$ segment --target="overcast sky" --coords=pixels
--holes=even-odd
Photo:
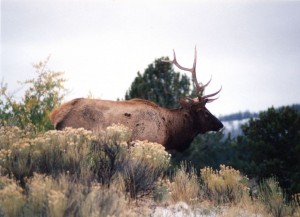
[[[95,97],[113,100],[124,97],[126,91],[135,77],[138,71],[143,72],[145,68],[157,58],[164,56],[172,57],[172,51],[174,47],[179,62],[183,65],[190,67],[193,61],[194,46],[197,46],[198,54],[197,79],[204,83],[212,76],[212,81],[205,93],[213,92],[223,87],[219,99],[207,106],[216,115],[223,115],[245,110],[256,111],[265,110],[272,105],[276,107],[300,102],[300,1],[231,1],[153,0],[149,1],[135,0],[67,0],[1,0],[1,79],[8,83],[10,91],[17,89],[17,82],[34,77],[36,73],[31,65],[45,59],[51,54],[48,68],[65,72],[65,76],[68,80],[66,85],[72,92],[67,96],[67,100],[79,97],[86,97],[90,91]]]

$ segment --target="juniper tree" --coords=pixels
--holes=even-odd
[[[140,98],[149,100],[154,102],[163,107],[169,108],[173,108],[178,106],[178,99],[181,97],[185,97],[191,94],[190,84],[190,80],[188,76],[182,75],[178,72],[175,72],[171,64],[166,62],[161,61],[168,58],[161,57],[163,58],[156,59],[153,63],[149,64],[147,69],[142,74],[138,72],[136,77],[132,83],[128,91],[126,92],[125,99]]]

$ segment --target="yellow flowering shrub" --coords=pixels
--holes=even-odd
[[[130,147],[129,152],[130,156],[132,160],[141,160],[148,164],[154,166],[152,167],[157,167],[165,169],[169,166],[171,155],[167,152],[165,151],[165,147],[160,144],[146,141],[135,141],[133,146]]]
[[[15,126],[1,126],[0,129],[0,149],[8,149],[10,146],[12,144],[19,141],[20,139],[25,138],[29,138],[33,135],[32,133],[28,131],[22,130]]]
[[[220,170],[214,170],[210,167],[206,167],[200,170],[201,176],[203,180],[206,189],[206,193],[210,199],[211,199],[215,202],[219,203],[234,202],[238,202],[243,196],[248,195],[247,181],[248,181],[247,177],[241,175],[239,171],[234,169],[230,166],[220,165]]]
[[[121,143],[125,143],[129,141],[132,135],[132,130],[127,127],[123,125],[118,123],[119,124],[112,124],[111,126],[107,127],[106,131],[106,135],[109,139],[114,141],[115,142]]]
[[[157,179],[162,176],[164,172],[169,166],[170,160],[170,156],[162,145],[146,141],[136,141],[129,143],[132,133],[128,127],[120,124],[114,124],[107,128],[105,134],[95,136],[93,133],[82,128],[77,129],[67,128],[61,131],[52,130],[41,134],[30,134],[15,127],[1,127],[0,134],[1,141],[0,148],[0,174],[12,174],[21,184],[24,187],[27,181],[27,177],[31,177],[35,173],[50,174],[56,176],[62,173],[67,173],[81,179],[90,180],[96,179],[103,184],[109,185],[119,178],[122,182],[122,187],[125,191],[130,192],[130,196],[135,197],[139,194],[141,195],[152,190]],[[53,202],[55,198],[61,198],[62,201],[64,196],[51,191],[47,197],[54,199],[47,203],[53,207],[60,205]],[[33,200],[35,200],[34,190],[31,190]],[[48,183],[46,177],[43,186]],[[29,182],[34,186],[34,181]],[[41,201],[38,197],[35,201]],[[36,175],[35,180],[40,176]],[[58,206],[56,209],[61,210]]]
[[[114,124],[106,128],[106,138],[99,138],[91,154],[92,169],[100,181],[108,184],[112,182],[116,183],[128,192],[131,197],[135,198],[139,195],[148,194],[153,188],[157,179],[162,176],[164,171],[169,167],[170,160],[170,156],[162,145],[146,141],[134,141],[130,143],[128,142],[130,139],[132,134],[132,130],[125,126],[120,124]]]
[[[23,182],[25,177],[32,175],[33,171],[50,173],[51,172],[58,172],[62,170],[75,172],[80,169],[81,162],[89,152],[89,145],[96,138],[91,131],[84,130],[83,128],[79,129],[66,128],[62,131],[57,131],[55,130],[33,136],[15,127],[0,127],[0,161],[1,173],[8,174],[12,173],[15,177]]]
[[[58,176],[58,179],[53,179],[52,177],[41,174],[34,173],[33,177],[28,180],[26,186],[28,193],[28,199],[30,203],[31,209],[35,216],[40,216],[46,209],[49,213],[49,216],[62,216],[67,206],[67,194],[71,184],[67,179],[65,175]]]
[[[151,193],[155,186],[157,180],[162,176],[169,166],[170,160],[170,155],[166,152],[164,147],[158,143],[154,143],[146,141],[134,141],[127,152],[124,152],[122,157],[120,170],[118,171],[123,178],[125,185],[126,190],[130,193],[130,197],[135,198]]]
[[[19,186],[17,185],[15,181],[5,176],[0,176],[0,214],[2,210],[3,214],[4,212],[4,216],[13,217],[18,216],[18,214],[21,210],[23,206],[25,203],[25,198],[23,194],[23,189]]]
[[[67,175],[60,175],[59,177],[55,178],[41,174],[34,173],[33,177],[28,180],[26,187],[28,189],[27,206],[31,212],[27,216],[39,216],[62,217],[67,215],[68,216],[77,216],[81,217],[88,216],[131,216],[125,207],[126,203],[125,195],[122,192],[115,190],[113,185],[109,188],[103,186],[98,183],[94,182],[89,183],[89,185],[85,185],[84,183],[76,182]]]
[[[94,183],[91,187],[89,192],[84,198],[82,202],[81,211],[84,216],[94,217],[103,216],[123,216],[125,217],[134,216],[126,206],[126,202],[125,195],[123,194],[112,186],[109,189],[103,186]]]

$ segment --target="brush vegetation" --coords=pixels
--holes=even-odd
[[[149,205],[154,203],[158,206],[175,204],[181,202],[188,204],[192,212],[198,212],[215,213],[221,213],[225,216],[234,213],[243,213],[249,216],[256,213],[262,216],[286,216],[299,215],[299,207],[295,200],[287,201],[283,191],[274,179],[268,180],[259,185],[257,194],[251,198],[247,184],[248,179],[232,167],[221,165],[219,171],[206,167],[197,172],[192,166],[182,162],[177,169],[170,171],[170,154],[159,144],[143,141],[128,142],[131,135],[131,130],[119,124],[114,124],[101,134],[94,134],[88,130],[67,128],[62,131],[48,131],[44,133],[37,133],[19,129],[18,127],[2,126],[0,132],[0,216],[126,216],[150,215]],[[140,212],[141,203],[147,198],[150,202],[142,206],[149,211]],[[215,207],[226,207],[226,209],[219,208],[219,210]]]

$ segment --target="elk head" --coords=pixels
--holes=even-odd
[[[194,61],[192,68],[187,68],[180,65],[177,61],[175,52],[173,49],[173,53],[174,57],[173,60],[164,60],[162,61],[172,63],[180,69],[186,71],[191,72],[192,78],[193,83],[197,97],[193,98],[189,97],[183,99],[183,98],[179,99],[179,102],[182,108],[188,110],[193,117],[195,121],[196,126],[200,133],[204,133],[210,131],[218,131],[223,128],[223,124],[213,115],[211,114],[205,106],[207,102],[208,103],[212,102],[218,98],[210,98],[217,95],[221,91],[222,87],[216,92],[208,95],[203,95],[204,89],[208,86],[211,81],[211,77],[207,83],[203,85],[198,82],[196,74],[197,51],[195,47]]]

